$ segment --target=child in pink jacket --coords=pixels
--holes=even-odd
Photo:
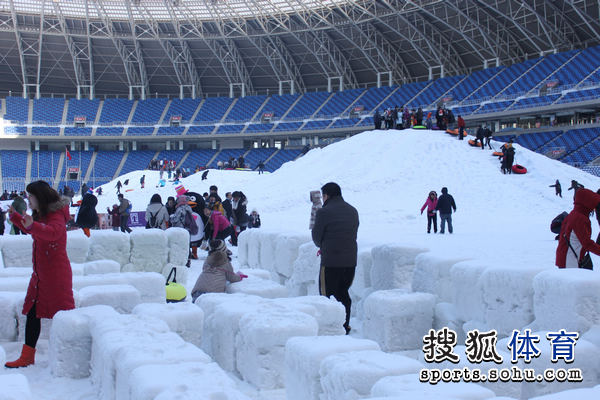
[[[231,225],[227,218],[222,215],[219,211],[214,211],[207,207],[204,210],[204,214],[208,219],[208,223],[212,231],[212,239],[224,240],[232,234],[233,230]]]
[[[427,218],[428,222],[427,227],[427,233],[430,233],[431,229],[431,224],[433,224],[434,233],[437,233],[437,217],[436,208],[438,200],[436,191],[431,191],[421,209],[421,216],[427,206]]]

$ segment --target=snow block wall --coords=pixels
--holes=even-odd
[[[416,360],[403,356],[378,351],[368,350],[331,355],[321,362],[319,371],[321,378],[321,384],[323,391],[322,400],[352,400],[367,397],[370,393],[373,386],[379,379],[387,376],[402,375],[417,372],[424,366]]]
[[[33,241],[30,235],[5,235],[0,238],[0,250],[2,251],[3,261],[5,268],[12,267],[25,267],[32,268],[32,245]]]
[[[285,387],[288,400],[319,400],[322,392],[319,370],[322,361],[329,356],[342,353],[364,350],[379,350],[379,345],[374,341],[363,339],[358,339],[348,336],[320,336],[316,337],[297,337],[289,339],[285,347]]]
[[[195,303],[204,311],[204,324],[202,340],[202,349],[208,354],[226,371],[235,373],[262,389],[282,388],[284,381],[284,347],[287,339],[298,336],[337,335],[344,334],[342,326],[345,316],[343,306],[335,301],[319,296],[269,299],[240,293],[234,294],[208,294],[200,296]]]
[[[416,349],[422,346],[422,339],[432,327],[435,303],[435,296],[427,293],[407,293],[402,289],[375,291],[367,297],[364,303],[364,317],[363,328],[365,337],[377,341],[384,351],[395,351]]]
[[[131,313],[138,315],[156,318],[164,321],[172,331],[180,335],[184,340],[197,346],[201,346],[204,317],[202,309],[190,303],[183,302],[181,303],[157,304],[146,303],[137,305]]]
[[[175,265],[185,265],[188,259],[189,249],[189,242],[190,238],[189,233],[186,229],[174,227],[164,231],[168,242],[168,262]]]
[[[67,233],[67,253],[70,261],[74,263],[83,263],[87,260],[88,256],[89,246],[90,242],[87,236],[82,232],[84,231],[77,229],[79,230],[69,231]]]
[[[571,331],[585,332],[596,324],[600,324],[600,276],[594,271],[578,269],[556,269],[542,272],[535,276],[533,283],[534,296],[533,305],[535,316],[535,321],[533,325],[536,329],[555,331],[562,328]]]
[[[440,382],[435,385],[424,384],[419,381],[418,375],[412,374],[395,376],[389,376],[382,378],[373,385],[371,392],[371,396],[385,398],[395,396],[413,399],[421,395],[424,399],[429,398],[444,399],[481,400],[496,398],[494,392],[477,384],[462,382]]]
[[[374,290],[381,290],[401,288],[411,289],[411,287],[417,254],[428,252],[428,249],[413,248],[395,245],[383,245],[374,247],[372,250],[371,283]]]
[[[33,399],[27,378],[21,374],[4,374],[0,376],[0,389],[1,387],[0,399],[5,400],[29,400]]]
[[[25,294],[26,293],[14,292],[0,292],[0,341],[15,341],[17,338],[17,318],[21,310],[17,310],[18,304],[22,304]]]
[[[78,379],[89,377],[90,373],[90,366],[92,339],[89,325],[92,318],[107,318],[116,317],[117,313],[112,307],[100,305],[59,312],[55,315],[50,333],[49,348],[49,364],[52,374],[57,377],[64,377]]]
[[[105,230],[95,230],[91,232],[88,260],[91,261],[108,259],[116,261],[122,266],[123,266],[129,263],[131,246],[128,234],[120,232]]]

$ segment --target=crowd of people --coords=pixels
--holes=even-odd
[[[406,129],[417,126],[422,126],[428,129],[433,129],[433,118],[435,118],[435,124],[439,130],[446,130],[450,125],[456,122],[453,111],[439,106],[434,115],[429,111],[424,121],[424,111],[420,106],[417,110],[404,106],[396,106],[393,108],[387,108],[382,111],[376,109],[373,119],[374,125],[376,130],[383,129]]]
[[[0,197],[0,201],[14,200],[17,197],[27,198],[27,195],[25,191],[18,192],[15,190],[11,191],[10,193],[6,190],[4,190],[4,191]]]
[[[228,169],[245,168],[249,168],[250,166],[246,163],[244,158],[242,154],[237,158],[231,157],[227,160],[224,161],[220,160],[217,163],[217,168],[220,169]]]

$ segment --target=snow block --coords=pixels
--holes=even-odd
[[[6,355],[4,350],[3,347],[0,347],[0,365],[4,365],[6,362]]]
[[[90,367],[92,340],[90,329],[90,319],[95,318],[112,318],[119,315],[113,308],[105,305],[94,306],[59,312],[54,316],[49,341],[49,366],[52,374],[56,377],[65,377],[75,379],[90,377]]]
[[[248,237],[247,241],[248,245],[247,262],[248,266],[252,268],[262,268],[260,260],[260,256],[261,232],[259,229],[248,229],[249,232],[247,236]]]
[[[88,262],[83,264],[83,269],[84,275],[104,274],[115,273],[119,273],[121,269],[119,263],[113,260],[98,260],[96,261]]]
[[[8,278],[23,277],[29,278],[32,273],[32,269],[20,267],[9,267],[7,268],[0,268],[0,279]],[[77,264],[72,264],[71,263],[72,267]],[[75,270],[73,270],[73,274],[75,274]]]
[[[288,292],[286,287],[270,280],[266,280],[257,278],[250,277],[238,282],[232,283],[227,285],[226,290],[227,293],[242,293],[267,298],[280,298],[288,296]]]
[[[21,374],[4,374],[0,376],[0,400],[29,400],[33,399],[27,378]]]
[[[22,305],[26,293],[12,292],[0,292],[0,341],[5,341],[9,342],[16,341],[18,332],[17,328],[18,314],[20,314],[20,310],[17,310],[17,305]]]
[[[108,230],[93,230],[91,233],[88,257],[88,261],[92,261],[108,259],[116,261],[122,266],[128,264],[130,259],[130,252],[131,248],[129,235],[125,233]]]
[[[129,384],[131,400],[140,400],[157,399],[161,396],[165,399],[188,399],[249,400],[246,396],[237,391],[235,382],[215,363],[184,362],[173,365],[143,365],[133,370],[130,376]],[[160,379],[149,379],[149,377],[155,377]]]
[[[580,269],[554,269],[538,273],[533,281],[534,297],[535,328],[542,330],[558,330],[562,328],[571,331],[585,332],[595,324],[600,324],[600,277],[596,272]]]
[[[438,330],[447,327],[457,333],[457,343],[464,343],[466,336],[463,331],[463,325],[465,322],[460,320],[457,316],[456,307],[451,303],[437,303],[435,306],[434,312],[433,329]]]
[[[140,292],[141,298],[141,302],[145,303],[152,302],[164,303],[166,301],[165,288],[165,281],[162,275],[156,273],[140,272],[134,273],[122,273],[79,276],[74,277],[73,282],[73,290],[79,290],[88,286],[112,285],[129,284],[134,287]]]
[[[80,276],[84,275],[84,273],[85,269],[84,264],[76,263],[72,263],[71,261],[70,265],[71,265],[72,276]]]
[[[309,288],[311,288],[317,284],[320,270],[320,259],[317,255],[318,248],[311,242],[300,245],[298,249],[298,255],[296,259],[293,263],[291,276],[286,282],[286,286],[291,296],[298,296],[315,295],[319,293],[309,293]]]
[[[514,329],[519,329],[532,322],[534,318],[533,305],[533,279],[540,270],[531,268],[525,269],[518,269],[495,267],[490,267],[483,272],[480,279],[483,301],[484,321],[487,325],[497,330],[499,338],[509,336]]]
[[[522,359],[516,365],[520,368],[532,368],[539,373],[547,368],[560,369],[581,369],[582,382],[549,382],[545,381],[532,383],[528,382],[521,383],[521,391],[520,398],[531,398],[571,389],[590,387],[597,385],[600,380],[600,349],[592,343],[582,339],[578,339],[574,348],[574,361],[567,364],[564,360],[560,360],[556,363],[551,362],[552,349],[546,338],[547,331],[539,331],[532,334],[540,336],[540,342],[537,346],[541,353],[539,357],[533,358],[529,364],[525,364]],[[498,342],[498,346],[506,348],[509,339],[508,338]]]
[[[188,259],[190,238],[189,233],[185,228],[173,227],[164,231],[168,242],[168,262],[175,265],[185,265]]]
[[[135,306],[141,303],[141,297],[139,291],[133,286],[125,284],[116,285],[88,286],[78,291],[79,295],[79,307],[87,307],[97,305],[107,305],[112,307],[120,313],[131,313]]]
[[[266,280],[269,280],[271,275],[269,271],[265,269],[264,269],[243,268],[239,270],[239,271],[244,274],[250,276],[248,277]]]
[[[363,324],[364,336],[378,342],[384,351],[395,351],[416,349],[422,347],[422,339],[433,326],[433,317],[435,302],[435,296],[427,293],[407,293],[400,289],[373,292],[365,299],[364,306],[365,318]]]
[[[174,332],[180,335],[184,340],[197,346],[201,345],[202,332],[203,328],[204,316],[203,310],[191,303],[183,302],[179,303],[158,304],[152,303],[139,304],[133,309],[132,313],[136,315],[141,315],[155,318],[163,320],[169,327]]]
[[[310,236],[297,234],[282,234],[277,237],[275,248],[275,257],[274,262],[276,271],[280,274],[287,278],[291,277],[295,260],[298,258],[299,250],[300,246],[305,243],[311,242]]]
[[[315,318],[319,327],[318,336],[325,336],[344,335],[345,331],[343,325],[345,322],[345,309],[343,305],[333,298],[328,298],[324,296],[301,296],[274,300],[275,304],[308,314]]]
[[[373,262],[371,250],[358,250],[357,264],[355,272],[355,277],[350,290],[353,300],[359,300],[364,298],[365,290],[371,287],[371,271]]]
[[[479,279],[488,266],[481,264],[481,262],[473,260],[474,261],[466,261],[455,264],[450,268],[451,283],[453,290],[453,303],[455,304],[458,316],[462,320],[466,321],[473,320],[484,321],[483,296],[481,284]]]
[[[236,351],[235,338],[239,331],[239,321],[246,314],[258,313],[269,308],[269,304],[265,299],[254,296],[250,296],[238,294],[220,294],[216,296],[213,294],[207,294],[199,297],[197,301],[204,312],[205,317],[202,341],[202,349],[208,354],[225,370],[229,372],[236,372]]]
[[[145,229],[143,230],[134,230],[130,235],[131,244],[130,257],[130,262],[144,271],[149,272],[156,272],[161,273],[168,260],[169,254],[168,239],[163,230],[159,229]],[[189,242],[188,247],[189,250]]]
[[[410,374],[418,373],[424,365],[413,359],[398,355],[369,350],[330,355],[321,362],[319,370],[323,392],[321,400],[354,400],[369,396],[373,386],[377,381],[386,376]]]
[[[419,292],[430,293],[436,295],[438,302],[451,302],[453,299],[453,291],[450,273],[451,267],[456,263],[466,260],[463,258],[450,258],[447,256],[429,252],[417,255],[415,262],[415,267],[412,284],[412,291]]]
[[[267,270],[271,272],[276,272],[275,255],[277,239],[280,233],[272,232],[266,232],[261,229],[260,236],[260,247],[259,252],[260,268]]]
[[[285,384],[287,400],[319,400],[322,391],[319,370],[322,361],[329,356],[340,353],[364,350],[379,350],[379,345],[374,341],[363,339],[358,339],[346,335],[340,336],[295,337],[288,340],[285,347]]]
[[[33,241],[30,235],[4,235],[0,240],[0,247],[2,252],[4,267],[24,267],[31,268],[33,267],[32,256],[32,251]]]
[[[132,315],[118,315],[111,318],[90,318],[89,328],[92,335],[91,370],[91,381],[98,391],[98,398],[102,400],[115,400],[117,370],[117,363],[123,361],[119,351],[124,348],[137,349],[141,352],[145,351],[138,348],[152,341],[164,344],[167,349],[167,344],[162,343],[167,333],[174,344],[180,343],[184,340],[170,331],[166,323],[160,320]],[[152,354],[150,347],[147,354]]]
[[[382,290],[400,288],[410,289],[412,282],[416,255],[429,251],[427,249],[406,247],[394,245],[382,245],[373,248],[371,252],[373,261],[371,269],[371,283],[374,290]]]
[[[137,367],[150,364],[166,364],[170,366],[176,364],[183,362],[189,362],[210,363],[211,359],[201,350],[197,347],[184,341],[176,334],[172,332],[154,335],[150,337],[142,336],[136,344],[130,345],[124,347],[114,346],[115,352],[113,353],[118,361],[115,363],[116,379],[116,400],[130,400],[130,389],[129,385],[131,374]],[[116,336],[111,335],[115,341]]]
[[[577,389],[565,390],[560,392],[533,398],[530,400],[561,400],[584,399],[595,399],[600,397],[600,385],[591,388]]]
[[[82,230],[78,229],[73,231],[67,231],[67,254],[70,261],[74,263],[85,263],[87,259],[90,243],[90,239],[84,234]]]
[[[248,265],[248,240],[250,235],[252,235],[253,229],[247,229],[238,235],[238,243],[237,254],[239,265],[243,267]]]
[[[418,395],[427,396],[423,398],[430,398],[443,399],[448,398],[466,400],[482,400],[495,398],[495,393],[492,391],[474,383],[458,382],[440,382],[434,385],[427,383],[420,383],[418,375],[410,374],[409,375],[393,376],[389,376],[382,378],[374,384],[371,390],[371,395],[385,397],[397,396],[400,398],[413,399]]]
[[[27,290],[32,270],[28,270],[29,273],[27,277],[9,277],[0,279],[0,292],[21,292],[25,293]]]
[[[236,339],[236,346],[237,350],[236,363],[237,368],[244,380],[254,385],[260,389],[275,389],[284,387],[285,345],[289,338],[299,336],[316,336],[318,332],[318,325],[315,319],[307,314],[293,311],[282,310],[280,311],[271,311],[249,314],[242,317],[239,322],[240,331]]]

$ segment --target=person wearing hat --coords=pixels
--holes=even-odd
[[[197,222],[193,215],[192,209],[188,203],[189,199],[186,195],[182,195],[177,198],[176,210],[174,214],[170,216],[170,226],[175,227],[180,227],[185,229],[189,232],[190,236],[190,241],[189,245],[191,249],[191,238],[198,234],[199,230],[200,230]],[[190,253],[186,266],[190,267],[190,261],[193,255]]]
[[[580,188],[575,193],[573,210],[566,216],[561,225],[561,229],[556,254],[555,265],[559,268],[583,268],[592,269],[591,259],[589,256],[589,251],[600,256],[600,246],[591,239],[592,230],[591,229],[590,215],[600,203],[600,195],[588,189]],[[585,261],[589,262],[586,266]]]
[[[232,244],[237,247],[237,236],[246,229],[248,225],[247,204],[248,202],[246,196],[240,191],[234,191],[232,195],[233,199],[232,204],[232,214],[234,222],[235,228],[235,233],[232,237]]]
[[[203,270],[196,282],[192,291],[192,298],[194,303],[200,295],[207,293],[224,293],[226,288],[227,282],[238,282],[247,277],[247,276],[239,272],[235,273],[232,266],[230,257],[231,253],[227,248],[224,240],[213,240],[209,241],[209,252],[203,266]]]
[[[167,229],[167,225],[169,221],[169,214],[166,207],[162,205],[162,200],[159,194],[154,194],[151,198],[150,202],[146,209],[145,215],[146,223],[146,229],[157,228],[163,230]]]

